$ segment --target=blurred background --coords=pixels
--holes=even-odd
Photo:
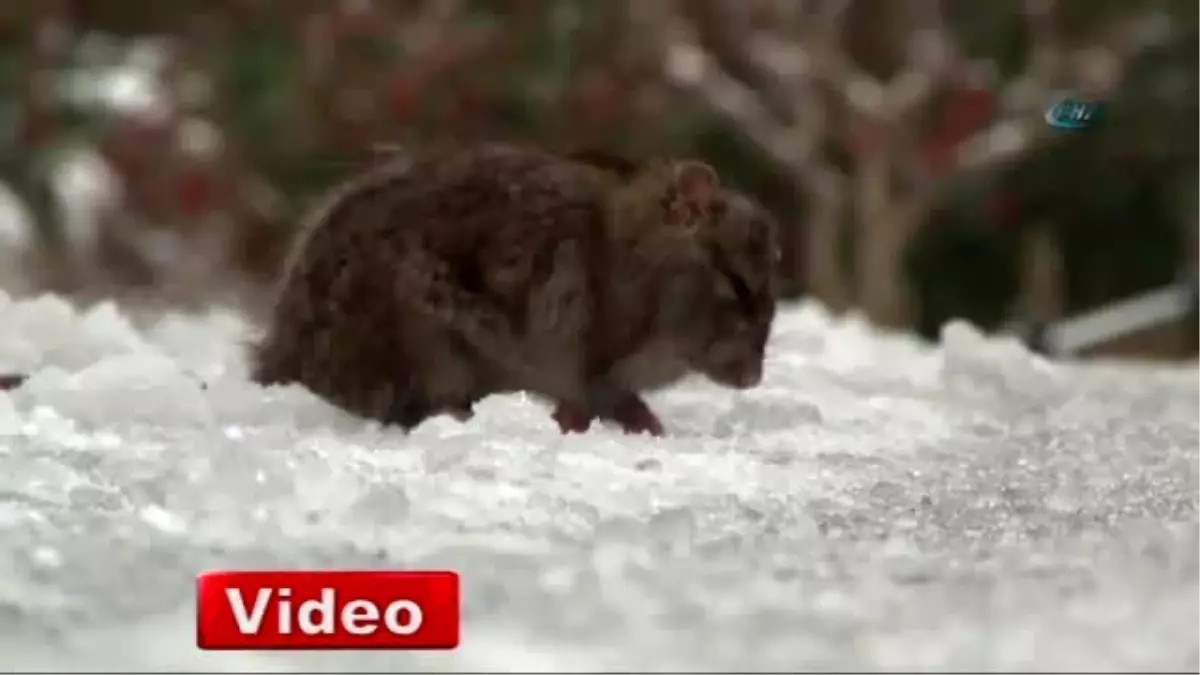
[[[776,214],[786,232],[780,274],[790,303],[804,297],[936,340],[945,321],[961,317],[988,331],[1013,331],[1048,353],[1190,360],[1197,352],[1195,296],[1197,215],[1197,0],[438,0],[8,0],[0,3],[0,286],[12,295],[51,291],[85,304],[104,299],[191,311],[220,302],[257,312],[301,214],[331,185],[409,141],[443,138],[524,140],[555,148],[601,147],[630,156],[670,153],[701,155]],[[1107,102],[1103,122],[1084,132],[1055,131],[1044,122],[1047,107],[1063,95]]]

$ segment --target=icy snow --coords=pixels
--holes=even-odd
[[[54,296],[13,302],[0,295],[0,371],[34,372],[24,387],[0,395],[0,653],[10,669],[416,670],[775,669],[1105,670],[1198,669],[1198,376],[1195,364],[1172,367],[1050,364],[1012,343],[983,337],[966,325],[950,324],[937,348],[802,304],[779,317],[764,386],[741,395],[698,381],[654,397],[671,435],[667,439],[631,438],[605,428],[569,438],[556,433],[544,405],[517,395],[487,399],[469,424],[435,418],[409,435],[344,415],[297,388],[264,390],[246,381],[241,353],[251,328],[228,312],[133,323],[108,304],[80,313]],[[461,649],[442,653],[205,653],[194,648],[193,574],[209,567],[452,567],[463,572],[466,618]]]

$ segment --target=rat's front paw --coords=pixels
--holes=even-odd
[[[593,417],[583,407],[577,404],[560,402],[556,407],[552,415],[563,434],[572,433],[585,433],[589,428]]]

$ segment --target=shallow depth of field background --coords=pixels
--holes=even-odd
[[[12,669],[247,672],[704,670],[1194,672],[1200,667],[1200,482],[1196,314],[1185,290],[1197,273],[1197,0],[170,0],[0,0],[0,593],[0,654]],[[260,387],[247,380],[244,347],[299,217],[332,183],[409,144],[444,139],[524,140],[552,147],[699,155],[767,205],[785,226],[784,307],[773,328],[763,386],[738,393],[695,379],[648,397],[668,428],[666,438],[633,437],[600,425],[581,435],[560,435],[544,402],[517,394],[488,397],[466,425],[440,416],[408,433],[345,414],[298,387]],[[463,647],[451,652],[199,652],[195,646],[194,574],[208,568],[457,568],[464,577]],[[1067,94],[1108,102],[1103,124],[1080,134],[1054,132],[1042,119],[1047,106]],[[1040,356],[1003,333],[1086,325],[1100,310],[1106,318],[1080,349]],[[1165,364],[1075,360],[1074,355],[1165,360]],[[1154,313],[1141,331],[1112,331]]]
[[[788,233],[781,270],[790,300],[811,295],[835,313],[854,308],[879,326],[910,329],[936,341],[946,320],[962,317],[988,332],[1073,316],[1194,275],[1197,226],[1197,4],[1192,0],[717,0],[609,2],[590,0],[255,0],[95,1],[0,2],[0,287],[17,294],[50,290],[87,304],[101,298],[186,310],[221,301],[255,312],[300,214],[327,186],[407,143],[443,138],[525,140],[556,148],[599,147],[632,155],[691,153],[714,163],[726,181],[752,192],[776,213]],[[1193,315],[1087,348],[1086,352],[1191,359],[1197,345]],[[1065,93],[1109,101],[1104,124],[1085,133],[1054,132],[1041,119],[1046,106]]]

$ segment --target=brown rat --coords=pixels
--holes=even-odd
[[[465,420],[474,402],[492,393],[524,390],[556,402],[555,418],[564,431],[584,430],[594,418],[613,420],[628,430],[661,433],[661,425],[637,393],[671,384],[694,369],[726,385],[742,388],[757,384],[774,305],[770,270],[775,238],[770,224],[744,200],[721,189],[715,171],[700,161],[662,159],[635,165],[591,155],[563,156],[528,148],[495,144],[470,148],[421,150],[368,172],[335,190],[300,236],[285,267],[264,340],[254,349],[253,378],[262,384],[298,382],[338,406],[362,416],[411,428],[433,414],[446,412]]]

